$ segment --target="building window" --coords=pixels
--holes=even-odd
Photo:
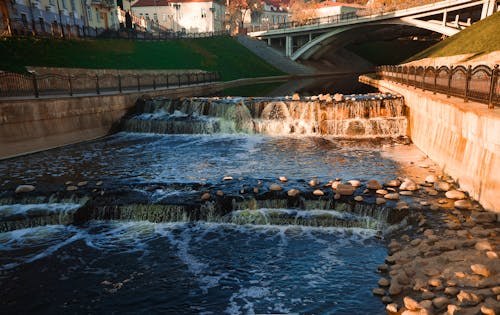
[[[99,22],[100,20],[100,15],[98,11],[96,11],[96,21]]]
[[[28,25],[27,17],[26,14],[22,13],[21,14],[21,19],[24,26],[25,27],[29,26]]]
[[[87,15],[90,22],[91,21],[93,20],[91,9],[90,7],[86,7],[87,11]]]
[[[201,8],[201,16],[202,18],[206,18],[206,12],[204,8]]]
[[[163,21],[166,21],[167,20],[167,16],[168,15],[164,14],[162,16]]]
[[[146,13],[145,16],[146,20],[149,20],[150,18],[148,13]]]
[[[71,5],[71,9],[72,11],[76,11],[76,5],[75,0],[70,0]]]
[[[66,1],[65,0],[61,0],[62,5],[63,9],[67,9],[66,5]]]
[[[158,18],[157,13],[154,13],[153,16],[154,21],[157,22],[158,22]]]

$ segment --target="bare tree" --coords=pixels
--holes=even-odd
[[[291,0],[290,3],[290,10],[292,17],[291,16],[292,21],[300,23],[302,23],[309,19],[311,19],[317,17],[316,15],[316,11],[314,9],[315,1],[311,1],[307,2],[303,0]]]
[[[230,30],[232,34],[239,32],[243,27],[244,20],[248,13],[250,15],[255,15],[263,11],[263,6],[262,1],[258,0],[229,0],[227,9],[229,14],[229,20]]]

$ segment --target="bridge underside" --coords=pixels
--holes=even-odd
[[[471,1],[454,8],[402,17],[393,17],[384,15],[383,19],[340,25],[333,25],[329,27],[319,26],[308,26],[294,30],[289,29],[280,32],[270,31],[256,36],[267,41],[269,45],[282,50],[284,54],[293,60],[319,60],[348,45],[377,40],[392,40],[404,37],[432,37],[438,39],[443,36],[451,36],[473,23],[493,13],[497,9],[491,10],[492,2],[496,4],[496,0],[486,0],[482,1]],[[486,8],[491,11],[486,12]]]

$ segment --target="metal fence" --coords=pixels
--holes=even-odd
[[[488,104],[489,109],[500,105],[500,86],[498,83],[499,69],[499,65],[495,65],[493,68],[483,65],[479,65],[474,67],[456,66],[446,67],[448,66],[435,67],[429,66],[425,67],[421,66],[381,66],[376,68],[376,72],[379,77],[387,80],[430,91],[434,93],[441,93],[445,94],[449,97],[454,96],[463,98],[465,102],[470,100]]]
[[[12,19],[9,26],[10,32],[6,32],[3,36],[29,36],[47,38],[64,38],[68,39],[75,38],[115,38],[128,39],[151,40],[168,40],[212,37],[229,36],[229,32],[225,31],[194,33],[190,33],[183,31],[173,31],[156,25],[151,29],[146,29],[138,26],[132,29],[123,28],[117,29],[110,29],[100,28],[78,25],[59,24],[56,20],[52,23],[42,22],[29,22],[26,20],[16,19]]]
[[[213,72],[186,73],[178,74],[162,74],[160,75],[148,74],[137,75],[129,74],[122,75],[118,74],[112,74],[90,75],[86,74],[72,75],[46,74],[42,75],[30,74],[22,74],[5,72],[0,74],[0,97],[28,97],[77,95],[86,94],[100,94],[106,92],[114,92],[118,93],[186,86],[195,84],[217,82],[220,78],[219,73]]]

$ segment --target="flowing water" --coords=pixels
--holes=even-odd
[[[400,175],[396,162],[381,156],[388,146],[393,150],[400,145],[393,139],[403,136],[406,128],[402,103],[397,97],[371,95],[332,105],[306,100],[296,103],[286,99],[223,100],[219,99],[158,100],[144,105],[142,111],[124,122],[125,131],[99,140],[68,146],[0,162],[0,198],[21,203],[0,206],[0,220],[20,220],[18,216],[46,214],[52,218],[45,225],[0,233],[0,313],[67,313],[258,314],[285,313],[308,314],[384,314],[384,306],[370,293],[380,277],[374,272],[386,254],[383,232],[388,226],[387,210],[366,205],[333,204],[329,199],[304,199],[299,207],[287,207],[286,199],[268,199],[266,193],[251,199],[242,190],[259,186],[263,191],[280,176],[288,176],[288,183],[280,183],[286,189],[307,185],[312,178],[323,184],[335,178],[384,181]],[[68,226],[64,220],[79,206],[81,196],[69,198],[66,181],[85,182],[80,189],[96,202],[103,196],[107,202],[116,203],[121,213],[110,217],[117,220],[103,220],[106,215],[96,215],[84,223]],[[212,214],[211,203],[193,203],[203,189],[219,189],[235,198],[227,213]],[[7,197],[18,184],[33,184],[38,188],[30,198]],[[192,208],[206,214],[201,222],[189,216]],[[233,176],[233,181],[223,181],[223,176]]]

